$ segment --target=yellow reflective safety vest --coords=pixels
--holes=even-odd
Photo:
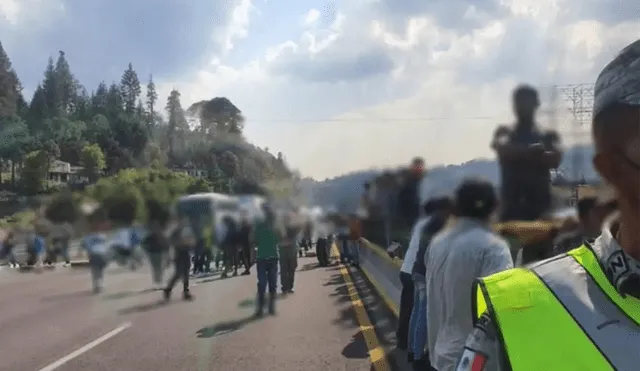
[[[630,296],[623,297],[609,281],[597,257],[589,245],[584,245],[567,253],[526,268],[517,268],[505,271],[477,280],[473,293],[473,314],[476,321],[487,309],[495,325],[507,359],[513,371],[533,371],[562,370],[567,371],[640,370],[640,300]]]

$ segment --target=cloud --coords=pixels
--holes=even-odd
[[[12,24],[0,26],[3,42],[26,85],[33,86],[40,78],[49,56],[57,56],[58,50],[64,50],[77,77],[91,88],[101,80],[118,79],[130,61],[144,79],[151,73],[177,79],[193,68],[207,62],[214,56],[221,56],[232,49],[236,40],[246,37],[252,8],[251,0],[193,0],[186,2],[143,0],[134,1],[114,0],[109,1],[95,0],[74,1],[70,0],[24,0],[9,2],[2,0],[4,4],[20,4],[15,11],[3,12],[11,14]],[[1,9],[16,9],[5,5]]]
[[[320,19],[321,13],[316,9],[311,9],[309,11],[304,18],[304,25],[313,25]]]
[[[175,87],[182,92],[183,105],[217,96],[228,96],[247,116],[246,136],[257,145],[285,153],[289,162],[305,174],[320,178],[364,168],[394,166],[420,154],[431,164],[464,162],[477,157],[492,156],[488,144],[496,125],[511,122],[510,93],[517,83],[527,82],[539,87],[544,97],[544,109],[539,119],[542,125],[555,125],[569,144],[589,137],[568,135],[579,129],[568,109],[570,103],[561,95],[552,93],[552,85],[593,82],[599,70],[626,44],[639,37],[640,25],[633,2],[616,2],[617,6],[603,0],[544,0],[436,0],[432,1],[348,0],[327,3],[316,0],[303,0],[295,10],[273,1],[223,0],[195,0],[179,9],[166,2],[147,8],[119,0],[93,5],[94,0],[69,4],[52,22],[59,28],[63,18],[69,27],[51,31],[51,36],[31,31],[20,38],[38,53],[57,51],[60,36],[68,35],[67,45],[86,52],[80,57],[69,52],[72,66],[82,80],[96,78],[96,69],[118,75],[130,59],[139,70],[153,72],[162,97]],[[19,19],[12,28],[20,27],[24,13],[9,10],[5,4],[0,13]],[[27,52],[19,52],[19,68],[29,63]],[[99,22],[108,27],[101,36],[91,25]],[[95,5],[103,21],[85,14]],[[36,55],[37,71],[43,70],[45,60]],[[15,36],[10,56],[17,49]],[[116,16],[129,7],[129,15]],[[119,26],[105,23],[121,19]],[[254,27],[253,14],[261,19]]]

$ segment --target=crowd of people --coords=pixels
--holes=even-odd
[[[601,73],[595,85],[592,133],[595,145],[594,166],[606,183],[596,195],[582,198],[577,203],[578,224],[564,223],[554,229],[543,239],[523,247],[522,268],[515,269],[511,245],[492,227],[495,221],[528,221],[534,223],[548,219],[551,207],[550,170],[557,167],[562,156],[557,133],[537,130],[534,114],[539,105],[537,92],[526,85],[515,90],[513,100],[517,121],[513,128],[499,127],[492,144],[502,167],[502,186],[499,195],[490,182],[479,179],[465,179],[452,194],[433,192],[423,205],[422,216],[415,225],[400,274],[402,287],[397,346],[407,350],[415,370],[459,371],[542,370],[635,370],[638,363],[637,340],[640,335],[640,269],[639,234],[640,220],[640,40],[625,48]]]

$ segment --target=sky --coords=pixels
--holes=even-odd
[[[570,103],[554,85],[593,83],[599,71],[614,55],[640,35],[640,21],[637,2],[625,0],[305,0],[135,0],[0,0],[0,38],[24,84],[27,95],[39,84],[48,58],[64,50],[75,75],[90,91],[101,81],[118,81],[130,61],[144,82],[152,74],[163,101],[174,87],[180,91],[184,108],[199,100],[226,95],[247,117],[245,134],[249,141],[274,153],[282,152],[291,166],[319,180],[362,169],[381,168],[405,164],[414,156],[423,156],[428,165],[455,164],[481,157],[494,157],[488,146],[495,126],[512,122],[510,95],[516,85],[523,82],[538,87],[544,99],[540,125],[554,126],[565,135],[567,144],[588,139],[588,135],[570,135],[579,127],[569,114]]]

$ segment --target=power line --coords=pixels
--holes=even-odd
[[[336,122],[338,123],[345,122],[368,122],[372,123],[379,122],[419,122],[440,121],[463,120],[500,120],[500,117],[492,116],[481,116],[461,117],[445,116],[443,117],[424,117],[402,118],[373,118],[351,119],[271,119],[247,119],[249,123],[312,123]]]

